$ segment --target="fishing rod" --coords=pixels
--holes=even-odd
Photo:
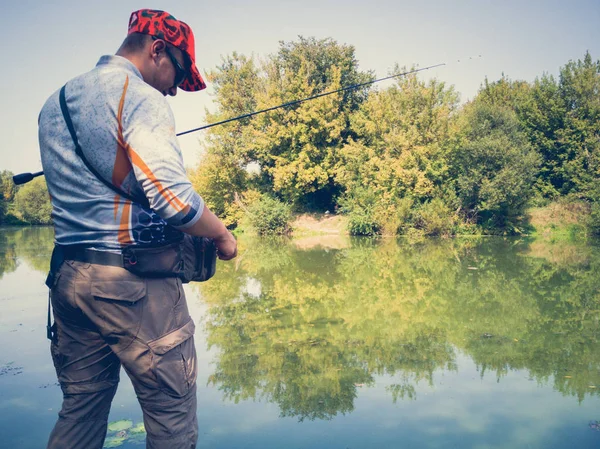
[[[296,100],[261,110],[245,114],[232,118],[209,124],[200,127],[177,133],[176,136],[181,136],[220,125],[250,117],[282,108],[293,106],[311,100],[333,94],[355,89],[383,81],[412,74],[446,65],[444,62],[437,64],[397,74],[389,75],[389,76],[362,83],[355,84],[331,91],[326,92],[302,99]],[[44,174],[44,171],[18,174],[13,176],[13,182],[17,185],[25,184],[35,178]]]

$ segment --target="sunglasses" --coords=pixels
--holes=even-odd
[[[179,62],[174,56],[165,43],[165,51],[172,63],[174,67],[176,72],[174,80],[174,87],[178,87],[183,82],[187,75],[187,71],[183,68]],[[153,40],[157,40],[158,38],[156,36],[152,36]]]

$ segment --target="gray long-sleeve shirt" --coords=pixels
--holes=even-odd
[[[186,174],[181,153],[175,134],[174,120],[171,109],[162,94],[144,82],[138,69],[127,59],[117,56],[103,56],[94,69],[68,82],[66,86],[66,101],[82,151],[89,162],[103,178],[135,198],[147,197],[151,209],[146,208],[117,194],[94,176],[75,152],[75,147],[60,108],[58,90],[49,98],[43,107],[39,119],[39,140],[42,163],[53,207],[52,215],[55,227],[55,239],[58,244],[84,244],[100,248],[118,249],[131,244],[161,243],[175,239],[184,228],[192,226],[201,216],[204,206],[203,199],[194,191]]]

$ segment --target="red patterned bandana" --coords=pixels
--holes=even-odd
[[[186,91],[198,91],[207,87],[196,66],[195,59],[195,46],[193,33],[190,27],[185,23],[178,20],[167,12],[159,10],[146,9],[142,9],[132,13],[129,22],[128,34],[135,33],[141,33],[155,36],[178,48],[187,55],[191,63],[187,76],[179,87]]]

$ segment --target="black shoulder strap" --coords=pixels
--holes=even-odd
[[[89,162],[84,155],[80,145],[79,144],[73,124],[70,115],[66,102],[65,93],[66,84],[61,88],[59,97],[61,110],[66,123],[75,146],[76,153],[81,159],[92,174],[98,178],[101,182],[121,196],[141,205],[149,209],[149,203],[146,198],[142,199],[136,198],[117,187],[103,178]]]

